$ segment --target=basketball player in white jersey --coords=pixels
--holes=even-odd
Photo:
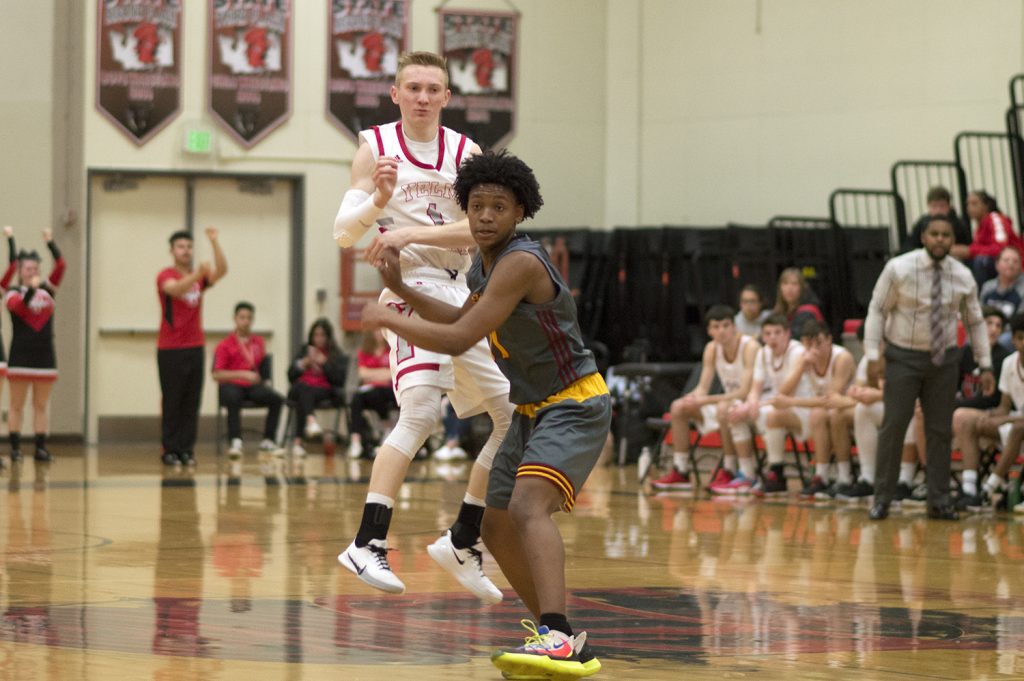
[[[866,356],[858,362],[853,383],[847,391],[846,398],[848,406],[841,410],[832,422],[833,442],[842,441],[852,427],[856,438],[860,476],[851,484],[837,486],[836,497],[840,499],[858,499],[873,495],[876,469],[879,430],[884,416],[883,390],[884,386],[884,356],[879,361],[879,370],[872,372],[868,371],[869,362]],[[902,460],[914,464],[912,469],[916,474],[917,458],[916,435],[919,418],[916,414],[908,426],[904,439],[904,448]],[[858,330],[858,337],[863,340],[863,323]],[[880,351],[884,353],[884,340]]]
[[[759,349],[755,359],[751,389],[745,402],[734,407],[729,414],[730,424],[756,423],[759,432],[764,436],[769,470],[753,489],[753,494],[760,495],[786,493],[787,487],[784,472],[784,460],[787,431],[784,427],[768,427],[769,416],[776,410],[771,401],[802,359],[804,348],[801,343],[791,338],[790,326],[785,314],[771,314],[761,324],[761,337],[765,345]]]
[[[351,183],[335,219],[334,236],[341,248],[351,247],[372,227],[376,237],[367,252],[367,259],[376,265],[385,246],[399,249],[403,281],[432,297],[460,308],[469,294],[464,277],[469,264],[468,248],[475,245],[452,188],[460,162],[481,149],[465,136],[440,126],[440,113],[451,97],[445,59],[429,52],[414,52],[401,56],[391,97],[401,110],[401,120],[362,131],[352,166]],[[395,500],[411,461],[441,418],[441,397],[444,392],[461,418],[487,411],[493,422],[492,432],[474,464],[459,515],[451,529],[427,548],[429,555],[483,601],[496,604],[503,596],[483,572],[479,540],[488,476],[495,453],[508,428],[512,414],[508,382],[498,369],[484,340],[456,358],[415,347],[388,330],[392,379],[400,409],[399,421],[377,453],[373,466],[362,520],[355,539],[338,557],[339,562],[369,585],[391,593],[402,593],[406,587],[390,568],[387,556],[387,536]],[[379,302],[411,316],[416,312],[388,289],[384,289]]]
[[[708,334],[711,338],[704,348],[701,373],[696,388],[673,402],[670,408],[674,451],[672,470],[651,484],[657,489],[693,489],[689,478],[690,456],[690,423],[694,422],[702,435],[720,429],[724,455],[723,464],[708,489],[717,494],[745,494],[750,492],[756,476],[751,427],[746,423],[730,426],[727,422],[728,411],[734,404],[745,399],[751,384],[755,358],[759,345],[752,337],[739,333],[735,325],[733,309],[725,304],[710,307],[706,316]],[[708,395],[716,372],[723,387],[723,394]]]
[[[815,320],[808,320],[802,324],[800,334],[805,350],[802,360],[780,389],[772,403],[778,410],[791,409],[798,423],[786,419],[792,425],[797,425],[805,438],[808,431],[814,443],[815,473],[810,484],[802,490],[801,496],[812,498],[830,498],[828,479],[829,462],[833,452],[836,458],[839,485],[847,485],[853,483],[850,459],[850,442],[847,434],[844,450],[843,443],[834,443],[831,434],[831,422],[846,404],[842,399],[851,383],[855,368],[852,354],[844,348],[832,343],[831,333],[825,325]]]

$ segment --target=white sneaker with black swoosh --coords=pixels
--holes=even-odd
[[[451,541],[451,531],[449,530],[432,544],[427,547],[427,551],[431,558],[452,575],[466,588],[485,603],[492,604],[500,603],[503,597],[502,593],[485,574],[482,568],[482,552],[473,547],[459,549],[455,548]]]
[[[373,587],[389,593],[400,594],[405,591],[405,585],[391,570],[387,557],[387,540],[372,539],[365,547],[357,547],[354,542],[337,557],[339,563],[352,572],[364,582]]]

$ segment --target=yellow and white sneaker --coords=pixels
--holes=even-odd
[[[562,681],[587,677],[597,673],[601,668],[600,662],[586,647],[586,631],[574,636],[568,636],[561,632],[549,630],[545,625],[538,628],[531,620],[521,620],[522,625],[530,632],[523,645],[511,650],[499,650],[491,656],[492,663],[502,672],[504,678],[525,681],[529,679],[544,679]]]

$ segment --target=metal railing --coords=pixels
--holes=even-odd
[[[949,190],[952,196],[952,207],[960,217],[965,216],[967,189],[966,175],[961,167],[954,161],[902,160],[893,164],[890,173],[892,190],[902,198],[908,222],[927,213],[927,193],[933,186],[942,186]]]
[[[890,236],[890,250],[896,252],[907,236],[906,214],[903,200],[897,192],[891,190],[840,188],[833,191],[829,198],[829,211],[831,220],[838,226],[845,229],[868,228],[888,228]]]
[[[999,132],[965,131],[957,135],[954,142],[954,147],[956,163],[963,169],[966,177],[968,191],[984,190],[994,197],[1000,206],[1002,212],[1015,218],[1020,225],[1022,203],[1021,191],[1014,168],[1014,158],[1019,152],[1019,138],[1010,133]]]

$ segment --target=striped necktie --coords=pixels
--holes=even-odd
[[[939,366],[943,363],[946,349],[945,344],[945,336],[942,321],[942,270],[939,262],[934,262],[933,277],[931,289],[930,326],[931,350],[931,360],[934,365]]]

